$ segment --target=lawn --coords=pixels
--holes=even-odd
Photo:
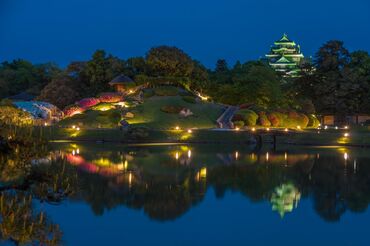
[[[133,125],[149,127],[153,129],[170,129],[179,126],[182,128],[212,128],[216,127],[216,119],[222,114],[223,108],[222,106],[216,104],[205,102],[190,103],[183,100],[181,96],[154,96],[145,100],[145,102],[132,110],[135,116],[133,119],[128,120],[129,123]],[[161,111],[162,106],[171,106],[187,108],[195,115],[184,118],[176,114],[166,113]]]
[[[59,126],[65,127],[69,127],[74,125],[86,128],[118,128],[119,124],[121,118],[119,110],[113,109],[105,111],[93,110],[88,110],[81,114],[78,114],[67,118],[58,123]]]

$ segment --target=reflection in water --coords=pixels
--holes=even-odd
[[[282,218],[284,217],[285,213],[290,212],[292,212],[294,208],[297,208],[301,195],[299,191],[294,185],[295,184],[288,183],[287,184],[283,184],[278,187],[275,188],[275,190],[272,195],[270,201],[272,205],[272,210],[278,212]]]
[[[297,207],[300,199],[312,197],[314,204],[314,208],[320,216],[326,220],[335,221],[347,210],[356,211],[366,209],[370,199],[370,189],[359,185],[370,180],[366,174],[369,169],[363,165],[368,157],[361,157],[361,163],[357,160],[349,167],[350,160],[348,150],[315,150],[290,152],[286,151],[263,151],[259,152],[221,149],[217,150],[197,146],[197,151],[186,146],[162,146],[160,147],[127,147],[121,148],[117,151],[99,151],[84,149],[79,151],[84,155],[73,154],[67,146],[61,153],[60,158],[65,159],[80,170],[79,175],[80,183],[84,185],[75,199],[83,199],[91,205],[96,214],[103,214],[105,210],[120,205],[143,210],[151,218],[158,220],[175,219],[203,200],[207,189],[211,188],[215,190],[217,197],[222,198],[227,190],[238,191],[255,202],[270,202],[273,210],[283,216]],[[345,163],[341,161],[340,155],[345,155]],[[351,189],[361,196],[353,196]],[[364,167],[359,174],[359,166]]]
[[[370,158],[369,153],[345,149],[286,149],[275,151],[265,149],[257,151],[241,146],[232,147],[218,146],[150,146],[140,147],[116,146],[67,144],[54,146],[54,151],[36,156],[28,168],[17,168],[18,163],[27,163],[26,159],[17,155],[3,156],[1,169],[2,199],[7,206],[17,204],[21,207],[28,207],[32,212],[25,212],[27,220],[26,228],[35,223],[34,220],[40,219],[40,214],[26,201],[31,200],[45,201],[49,203],[58,204],[67,199],[88,203],[96,215],[101,215],[118,206],[124,206],[137,210],[142,210],[151,219],[160,221],[175,220],[189,211],[203,200],[210,189],[214,190],[217,198],[222,199],[228,191],[238,192],[253,202],[268,203],[274,213],[278,213],[283,218],[288,213],[299,209],[299,204],[302,199],[313,199],[313,208],[320,217],[328,221],[338,221],[345,212],[352,211],[358,212],[366,210],[370,201],[370,168],[367,164]],[[27,228],[24,237],[30,242],[41,240],[40,235],[51,235],[48,240],[60,240],[61,233],[56,225],[47,220],[40,220],[54,230],[52,231],[38,229],[37,234],[30,234]],[[1,232],[4,240],[10,239],[20,241],[24,239],[12,229]],[[23,227],[23,221],[13,221],[11,228]],[[12,193],[15,187],[21,187],[24,194]],[[3,219],[1,229],[11,225]],[[1,210],[2,219],[8,215]],[[18,208],[18,212],[26,210]]]

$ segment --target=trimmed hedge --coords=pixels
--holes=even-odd
[[[87,109],[96,105],[100,103],[100,100],[96,98],[85,98],[81,100],[76,103],[79,106],[84,109]]]
[[[308,122],[308,127],[318,128],[320,126],[320,122],[315,115],[310,114],[309,116],[308,114],[309,124]]]
[[[264,127],[270,127],[271,125],[271,123],[268,118],[265,112],[260,112],[259,115],[258,121],[259,125],[263,126]]]
[[[184,108],[179,106],[165,105],[167,106],[162,106],[160,110],[163,112],[171,114],[176,114],[180,113],[180,111]]]
[[[238,110],[235,116],[238,117],[236,118],[241,118],[244,122],[246,126],[255,126],[257,122],[258,116],[254,111],[246,109]],[[240,116],[236,116],[237,115],[239,115]]]
[[[244,127],[245,123],[244,125],[244,121],[235,121],[233,122],[234,126],[235,127],[239,127],[240,128]]]
[[[196,98],[192,96],[183,96],[182,98],[185,102],[193,104],[197,103],[196,102]]]
[[[123,100],[123,96],[119,93],[111,93],[107,92],[109,93],[103,93],[99,94],[98,99],[103,103],[115,103],[119,102]]]

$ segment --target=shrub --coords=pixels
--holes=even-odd
[[[192,96],[183,96],[182,98],[185,102],[193,104],[197,103],[196,102],[196,98]]]
[[[238,121],[244,121],[244,119],[243,115],[237,114],[235,114],[232,119],[233,122]]]
[[[309,122],[307,126],[310,127],[316,128],[320,126],[320,122],[315,115],[311,114],[309,115],[308,116]]]
[[[12,106],[0,106],[0,125],[4,124],[9,125],[24,126],[33,124],[33,119],[30,113],[24,111],[20,109],[16,108]]]
[[[171,86],[160,86],[162,87],[155,88],[154,91],[155,95],[160,96],[174,96],[178,95],[179,91],[178,88]]]
[[[254,105],[250,103],[245,103],[238,106],[240,107],[238,108],[243,109],[248,109],[252,106]]]
[[[105,103],[114,103],[119,102],[123,100],[123,96],[119,93],[100,93],[98,97],[99,101]]]
[[[180,112],[183,108],[183,107],[168,105],[164,106],[161,107],[161,111],[167,113],[172,114],[176,114],[180,113]]]
[[[234,127],[238,127],[241,128],[245,125],[244,122],[245,121],[235,121],[233,122],[234,126]]]
[[[116,107],[110,103],[101,103],[92,107],[92,110],[105,111],[112,109],[113,109]]]
[[[84,109],[77,105],[70,105],[66,107],[63,111],[63,112],[65,116],[66,117],[70,117],[76,114],[78,114],[84,112]]]
[[[298,117],[298,120],[299,124],[297,124],[303,128],[306,128],[307,127],[309,122],[309,118],[306,115],[302,113],[300,113]]]
[[[260,112],[259,115],[258,121],[259,125],[264,126],[262,127],[267,127],[271,126],[271,123],[268,118],[265,112]]]
[[[100,100],[96,98],[85,98],[83,99],[78,102],[77,101],[77,105],[84,109],[87,109],[96,105],[100,103]]]
[[[278,113],[274,112],[272,112],[268,114],[267,117],[273,127],[278,127],[280,126],[282,122],[279,116],[278,117]]]
[[[237,111],[236,115],[241,115],[242,118],[245,123],[246,126],[255,126],[258,118],[258,116],[254,111],[246,109],[242,109],[242,110]]]

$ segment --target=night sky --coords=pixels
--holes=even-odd
[[[0,0],[0,61],[24,58],[36,63],[51,61],[63,66],[72,61],[88,59],[96,49],[105,49],[107,52],[122,58],[145,55],[146,51],[151,47],[165,44],[178,47],[209,67],[213,67],[218,58],[224,58],[232,65],[237,59],[243,62],[261,57],[268,51],[271,44],[285,32],[300,45],[305,56],[312,56],[322,44],[331,39],[343,40],[347,48],[351,51],[360,49],[370,51],[370,0],[306,0],[302,1],[270,0],[139,0]]]

